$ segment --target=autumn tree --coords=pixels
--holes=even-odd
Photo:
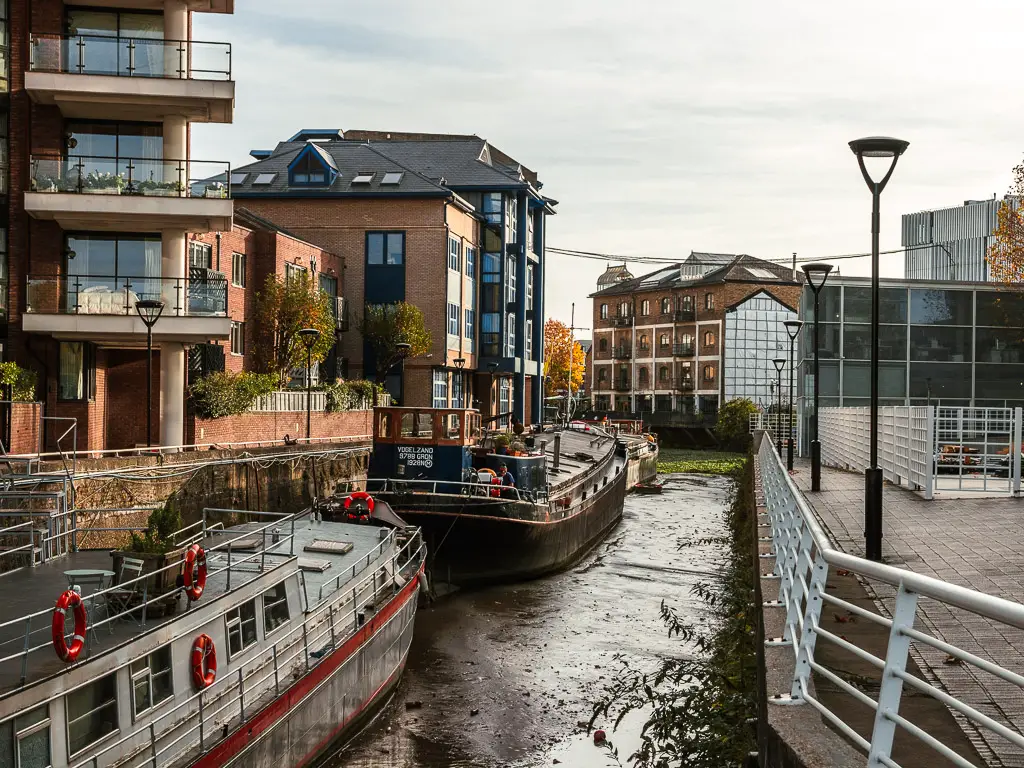
[[[257,372],[277,374],[280,386],[286,386],[293,369],[307,367],[307,351],[297,334],[302,328],[313,328],[321,332],[312,349],[311,362],[319,363],[325,360],[335,342],[335,319],[330,297],[317,286],[306,271],[283,279],[270,274],[256,298],[254,358]]]
[[[549,319],[544,326],[544,372],[549,378],[546,384],[546,394],[551,397],[559,391],[571,388],[574,392],[582,388],[586,364],[584,351],[580,344],[573,341],[570,328],[559,320]],[[570,349],[572,362],[572,374],[570,383]]]
[[[423,355],[429,351],[432,340],[430,332],[426,327],[423,314],[419,307],[403,301],[389,304],[375,304],[366,306],[364,317],[359,324],[359,330],[374,353],[376,383],[382,386],[390,370],[403,359]],[[398,346],[408,344],[408,349]]]
[[[1024,198],[1024,163],[1016,166],[1013,171],[1014,181],[1009,194],[1000,206],[997,215],[997,224],[993,233],[993,241],[986,256],[991,280],[1024,290],[1024,221],[1020,204],[1020,198]]]

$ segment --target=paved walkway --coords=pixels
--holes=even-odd
[[[928,501],[913,492],[886,484],[884,489],[883,558],[886,563],[1019,602],[1024,602],[1024,501],[1011,498],[962,498]],[[946,655],[929,648],[913,646],[915,658],[927,679],[988,716],[1024,733],[1024,690],[968,665],[945,664]],[[1024,631],[1013,630],[967,612],[922,598],[918,615],[925,631],[961,648],[1024,675]],[[810,463],[800,462],[792,478],[807,497],[838,549],[860,556],[864,554],[863,517],[864,475],[823,468],[821,493],[810,493]],[[954,713],[963,730],[990,766],[1024,768],[1024,751],[989,731],[978,731],[968,719]],[[890,615],[896,590],[887,585],[871,584],[881,611]]]

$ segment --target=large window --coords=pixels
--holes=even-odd
[[[526,281],[526,309],[529,311],[533,310],[534,306],[534,279],[535,269],[533,264],[527,264]]]
[[[460,308],[458,304],[449,302],[448,305],[448,313],[447,334],[454,336],[458,336],[459,332]]]
[[[476,275],[476,248],[467,245],[465,249],[465,257],[466,275],[474,279]]]
[[[482,206],[484,216],[488,224],[500,224],[502,220],[502,196],[500,192],[493,192],[483,194]]]
[[[604,320],[608,320],[609,313],[608,304],[602,303],[599,310],[600,319]]]
[[[105,736],[118,730],[118,717],[116,673],[112,673],[78,689],[69,694],[65,697],[69,755],[74,756]]]
[[[51,764],[50,739],[50,721],[47,704],[24,713],[0,725],[0,765],[21,768],[49,768]]]
[[[910,320],[912,325],[952,325],[971,326],[973,321],[972,302],[972,292],[963,290],[933,290],[911,289]]]
[[[532,319],[527,319],[526,322],[524,345],[525,349],[525,356],[527,360],[534,360],[533,349],[533,323]]]
[[[650,313],[650,301],[645,299],[641,301],[640,311],[640,315],[644,316],[648,316]]]
[[[197,268],[212,269],[212,245],[202,242],[193,240],[189,242],[189,266],[193,268]],[[156,239],[157,246],[160,246],[160,240]],[[159,249],[156,255],[160,255]]]
[[[95,348],[89,342],[59,342],[58,389],[58,400],[75,401],[92,400],[95,396],[96,383],[95,374]]]
[[[511,412],[512,400],[512,386],[511,379],[507,377],[502,377],[499,381],[499,414],[506,414]]]
[[[432,392],[432,406],[435,408],[443,408],[448,407],[448,371],[441,369],[436,369],[433,371]]]
[[[141,299],[161,299],[162,249],[160,237],[89,235],[68,235],[66,242],[65,262],[68,276],[65,298],[67,312],[90,314],[108,314],[112,312],[134,314],[134,303]],[[164,309],[165,315],[173,314],[174,307],[169,306]],[[209,245],[198,244],[208,249]]]
[[[457,371],[452,374],[451,385],[451,407],[456,408],[462,408],[466,407],[464,396],[464,381],[462,373]],[[453,417],[458,415],[451,414]]]
[[[910,360],[917,362],[934,361],[959,363],[972,361],[972,328],[924,326],[910,326]]]
[[[1020,325],[1024,320],[1024,294],[1005,291],[984,291],[978,290],[976,296],[976,325],[981,326],[1011,327]],[[979,338],[979,348],[981,343]]]
[[[661,306],[661,314],[670,314],[672,310],[671,309],[671,299],[668,297],[663,297],[660,302]]]
[[[449,237],[448,262],[448,268],[453,271],[460,272],[461,268],[462,242],[457,238]]]
[[[907,298],[907,290],[903,288],[880,288],[879,319],[880,323],[906,324],[907,320],[908,303]],[[871,291],[869,287],[847,286],[844,291],[844,320],[848,323],[871,323]]]
[[[245,279],[246,265],[246,257],[244,253],[232,253],[232,274],[231,278],[233,286],[244,288],[246,283]]]
[[[506,303],[514,303],[516,300],[517,286],[516,261],[514,257],[509,257],[506,263]]]
[[[234,355],[244,355],[245,349],[245,326],[244,322],[240,322],[232,321],[230,328],[230,352]]]
[[[69,121],[65,129],[67,156],[64,177],[81,184],[83,189],[93,188],[109,177],[120,177],[124,184],[124,193],[141,192],[152,195],[162,193],[169,196],[178,193],[179,185],[186,185],[189,181],[187,169],[175,163],[165,163],[162,125],[157,123],[104,122]],[[166,158],[170,160],[184,160],[184,158]]]
[[[465,338],[469,340],[475,339],[475,310],[465,309]]]
[[[165,76],[164,20],[162,14],[135,11],[69,10],[67,16],[67,32],[70,37],[65,44],[64,58],[68,71],[91,74],[160,77]],[[176,76],[176,70],[166,73]]]
[[[318,158],[315,151],[311,150],[305,152],[290,169],[290,184],[298,186],[328,186],[332,180],[330,172],[322,160]]]
[[[134,661],[131,666],[132,704],[135,717],[172,696],[171,646],[168,644],[141,659]]]
[[[516,335],[515,326],[515,314],[509,313],[506,319],[506,334],[505,357],[515,357],[515,352]]]
[[[255,600],[250,600],[230,611],[225,616],[226,631],[228,638],[228,658],[232,658],[257,642],[257,631],[256,604]]]
[[[306,268],[298,264],[290,263],[286,262],[284,272],[285,282],[288,282],[299,279],[306,274]]]
[[[715,305],[714,298],[714,294],[709,292],[705,294],[704,306],[706,310],[710,311],[714,310]]]
[[[404,264],[405,240],[405,232],[368,232],[366,238],[366,252],[367,264],[372,265],[398,266]]]
[[[843,324],[843,355],[844,359],[863,360],[869,360],[871,356],[871,325],[849,324]],[[881,360],[906,360],[907,352],[907,327],[903,325],[879,325],[879,351]],[[813,357],[812,351],[808,350],[808,356]]]
[[[289,619],[289,613],[285,583],[281,582],[263,593],[264,621],[265,633],[268,635],[279,627],[287,623]]]

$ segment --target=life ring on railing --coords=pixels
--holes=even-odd
[[[84,647],[87,627],[87,613],[81,596],[78,592],[69,589],[61,594],[56,603],[52,618],[52,644],[59,658],[66,663],[74,663]],[[65,640],[65,617],[68,607],[73,609],[75,619],[74,634],[70,647]]]
[[[197,601],[201,596],[204,590],[207,578],[207,564],[204,549],[198,543],[192,545],[186,552],[184,562],[184,589],[190,601]],[[197,567],[197,572],[193,580],[193,572]]]
[[[369,520],[374,510],[375,500],[366,492],[358,491],[350,494],[345,500],[344,505],[348,520],[364,521]],[[357,502],[356,507],[353,511],[352,507],[354,502]]]
[[[191,662],[193,683],[197,689],[201,690],[210,686],[215,682],[217,668],[216,651],[213,639],[209,635],[200,634],[196,639],[192,649]]]

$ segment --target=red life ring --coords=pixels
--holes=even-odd
[[[200,690],[209,687],[215,681],[217,668],[215,644],[211,637],[205,634],[200,634],[196,639],[193,647],[191,656],[192,676],[195,687]]]
[[[353,520],[368,520],[372,515],[375,505],[374,499],[366,492],[358,491],[350,494],[345,500],[344,505],[348,519]],[[358,510],[354,512],[349,511],[354,500],[366,501],[366,511]]]
[[[499,488],[492,488],[490,491],[490,495],[493,497],[498,497],[501,495],[501,491],[500,487],[502,483],[502,478],[496,475],[491,478],[491,485],[499,486]]]
[[[184,585],[185,591],[191,601],[197,601],[201,596],[205,587],[207,576],[207,566],[205,552],[199,544],[193,544],[186,552],[184,563]],[[193,571],[198,565],[198,570],[193,583]]]
[[[87,624],[87,613],[81,595],[73,590],[67,590],[59,597],[54,610],[52,620],[52,644],[59,658],[66,663],[74,663],[84,647]],[[65,641],[65,618],[66,612],[69,607],[73,608],[75,620],[74,634],[70,648]]]

